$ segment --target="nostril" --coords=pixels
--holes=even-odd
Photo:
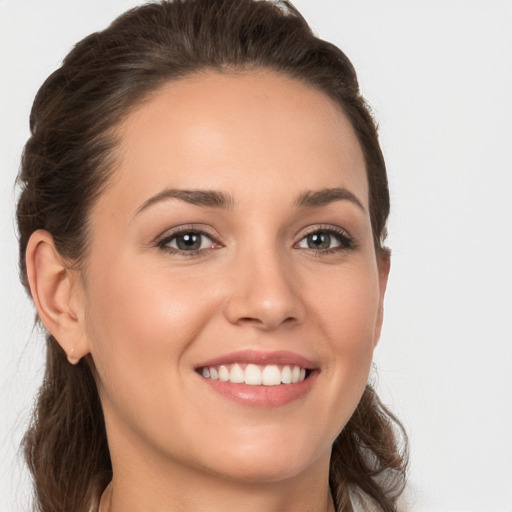
[[[238,319],[236,323],[240,325],[253,325],[260,328],[265,329],[273,329],[280,326],[285,325],[289,325],[293,324],[298,323],[298,318],[291,316],[285,317],[283,320],[279,315],[275,315],[273,318],[267,315],[260,317],[262,318],[252,317],[243,317]]]

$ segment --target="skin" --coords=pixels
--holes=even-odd
[[[42,320],[74,362],[91,353],[105,417],[114,471],[111,493],[104,501],[111,512],[212,511],[333,511],[328,484],[328,468],[332,442],[351,416],[364,390],[382,322],[382,305],[390,262],[375,253],[368,207],[368,187],[363,156],[352,127],[339,108],[322,93],[295,80],[260,70],[241,74],[203,74],[168,84],[128,115],[117,131],[119,145],[114,179],[90,211],[90,245],[84,269],[71,271],[56,253],[50,234],[39,231],[32,236],[27,255],[32,292]],[[289,350],[315,362],[314,382],[305,396],[279,407],[255,407],[232,401],[211,390],[195,369],[200,362],[243,349],[266,351]],[[146,203],[166,189],[219,191],[231,198],[227,207],[201,206],[173,197]],[[344,187],[358,200],[337,199],[318,206],[296,206],[300,194]],[[177,252],[170,235],[181,228],[206,231],[200,250],[192,254]],[[342,239],[332,233],[329,249],[312,248],[307,233],[332,230],[342,231]]]

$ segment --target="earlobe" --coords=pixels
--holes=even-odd
[[[375,347],[380,339],[383,321],[384,305],[384,300],[390,269],[391,257],[391,253],[389,249],[383,248],[377,256],[377,260],[379,279],[379,307],[377,317],[375,335]]]
[[[56,249],[53,238],[50,233],[44,230],[37,230],[31,236],[27,246],[26,256],[27,274],[32,297],[40,318],[42,322],[68,356],[68,360],[71,364],[75,364],[84,356],[90,352],[83,328],[81,301],[77,301],[76,295],[81,292],[77,283],[78,278],[78,271],[69,268]]]

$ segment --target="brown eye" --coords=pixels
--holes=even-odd
[[[198,231],[187,231],[174,234],[166,238],[159,244],[162,248],[176,251],[192,253],[211,248],[215,245],[214,241],[206,234]]]

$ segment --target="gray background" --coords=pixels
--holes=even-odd
[[[512,4],[511,0],[296,0],[296,4],[319,35],[336,43],[348,54],[358,71],[363,91],[372,105],[380,125],[382,145],[388,164],[393,208],[389,240],[393,255],[384,331],[376,356],[378,386],[385,402],[395,410],[410,432],[412,463],[407,509],[420,512],[512,512],[512,29]],[[32,330],[33,311],[18,282],[13,214],[15,195],[13,185],[23,144],[27,137],[30,104],[38,87],[77,40],[109,23],[117,14],[140,2],[124,0],[0,0],[0,331],[0,512],[28,511],[29,480],[16,452],[42,372],[42,337]]]

